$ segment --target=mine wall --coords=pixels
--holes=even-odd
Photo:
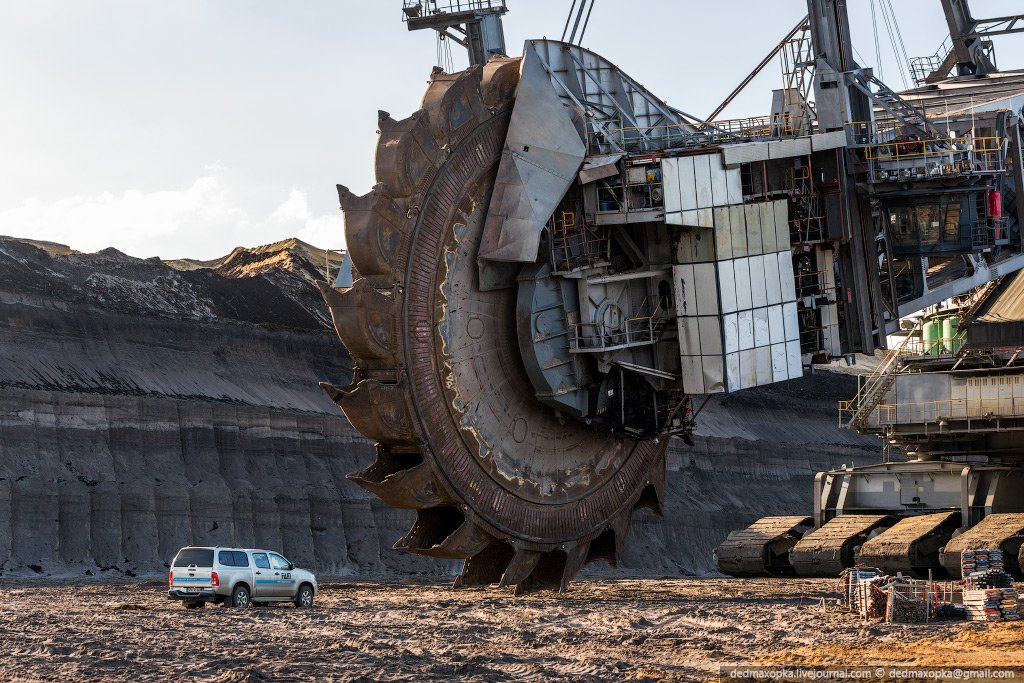
[[[97,292],[94,277],[67,289],[75,265],[23,251],[12,265],[0,259],[0,274],[33,270],[33,287],[17,289],[25,277],[0,277],[0,574],[61,577],[162,574],[175,550],[190,543],[279,548],[293,561],[327,576],[388,577],[453,574],[458,566],[391,550],[414,521],[414,513],[386,506],[344,478],[373,460],[373,445],[353,430],[316,383],[321,380],[344,386],[351,371],[347,355],[332,331],[319,322],[280,324],[210,313],[226,305],[210,293],[191,291],[170,273],[162,287],[184,293],[168,307],[162,294],[160,311],[125,309],[123,297],[139,297],[138,281],[153,279],[147,270],[119,275],[117,290]],[[810,513],[812,473],[832,465],[878,461],[878,443],[836,428],[834,401],[851,393],[852,377],[820,373],[782,386],[714,400],[703,410],[694,447],[675,441],[669,453],[666,516],[638,513],[620,572],[627,574],[701,574],[714,572],[711,550],[730,532],[765,514]],[[596,565],[587,574],[607,574],[610,569]],[[234,285],[228,298],[246,293]],[[56,294],[45,292],[52,279]]]

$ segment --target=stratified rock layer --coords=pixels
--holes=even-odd
[[[394,551],[390,547],[411,526],[413,514],[383,505],[344,478],[372,460],[372,445],[354,431],[316,384],[319,380],[346,385],[351,364],[328,324],[314,281],[326,254],[294,240],[243,251],[213,262],[140,260],[109,250],[92,255],[0,237],[0,571],[61,575],[106,570],[145,573],[160,572],[178,547],[195,543],[279,548],[295,562],[327,575],[449,574],[456,566]],[[851,392],[851,378],[826,374],[725,399],[717,397],[702,411],[696,447],[673,444],[669,454],[666,518],[638,514],[621,569],[629,573],[701,573],[714,571],[711,551],[729,532],[764,514],[810,514],[812,473],[828,466],[877,460],[875,443],[836,428],[834,404]]]

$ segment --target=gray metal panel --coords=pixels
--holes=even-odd
[[[618,163],[624,155],[621,154],[614,154],[610,155],[589,156],[585,159],[584,164],[578,175],[579,183],[585,184],[616,175],[620,174]],[[663,184],[665,190],[666,206],[669,198],[669,181],[665,176],[664,164],[662,168]],[[675,187],[678,188],[678,181],[675,179]]]
[[[757,205],[760,211],[760,223],[762,243],[762,253],[772,253],[780,250],[776,248],[777,243],[775,219],[775,202],[763,202]]]
[[[479,257],[491,260],[519,262],[535,262],[542,229],[576,177],[586,153],[586,147],[572,119],[572,112],[565,106],[532,44],[527,43],[513,112],[484,228]]]
[[[759,308],[753,310],[754,345],[758,347],[767,346],[770,344],[769,322],[769,308]]]
[[[743,206],[745,220],[746,234],[746,242],[747,248],[746,255],[753,256],[764,253],[761,222],[761,212],[759,204],[748,204]]]
[[[737,311],[737,285],[734,265],[734,261],[729,260],[717,262],[719,292],[721,309],[722,313],[731,313]]]
[[[697,355],[701,354],[699,321],[697,317],[679,317],[677,320],[677,328],[679,336],[679,344],[681,355]]]
[[[799,342],[799,331],[797,310],[797,306],[795,302],[791,302],[783,304],[783,316],[785,332],[787,342],[791,341],[795,341]]]
[[[694,173],[696,188],[696,198],[697,208],[709,208],[714,205],[713,200],[711,169],[710,163],[711,155],[700,155],[692,157],[694,166]]]
[[[770,347],[771,351],[771,360],[773,381],[778,382],[790,379],[787,352],[785,344],[774,344]]]
[[[786,140],[774,141],[769,143],[769,159],[781,159],[799,156],[805,156],[810,154],[812,150],[810,137],[801,137]]]
[[[738,314],[733,313],[722,316],[723,350],[726,354],[731,354],[739,351],[739,337]]]
[[[756,385],[761,386],[770,384],[774,382],[771,348],[767,346],[755,348],[755,363]]]
[[[783,200],[774,201],[775,215],[776,239],[777,251],[789,250],[791,247],[789,226],[788,205],[788,200]]]
[[[803,369],[800,350],[800,345],[798,339],[786,342],[787,357],[789,369],[789,379],[801,378],[803,374]]]
[[[694,279],[694,265],[673,265],[673,284],[676,312],[676,316],[697,316],[697,296]]]
[[[727,354],[725,358],[727,391],[731,392],[741,390],[742,386],[740,366],[740,352],[738,351],[733,353]]]
[[[769,342],[774,345],[786,342],[783,310],[781,305],[777,305],[768,307],[769,329]]]
[[[731,166],[765,160],[769,159],[769,147],[767,142],[751,142],[723,146],[721,151],[723,162],[726,166]]]
[[[778,258],[776,254],[769,254],[764,257],[765,277],[765,287],[767,302],[769,306],[783,303],[781,278]]]
[[[693,157],[682,157],[677,160],[678,173],[680,197],[680,204],[683,211],[698,209],[696,182]]]
[[[734,257],[732,242],[730,210],[728,207],[718,207],[713,210],[716,248],[716,255],[718,260],[726,260]]]
[[[702,356],[703,377],[703,381],[705,393],[721,393],[725,391],[725,377],[724,358],[721,356]]]
[[[716,278],[716,269],[714,263],[702,263],[694,265],[694,278],[696,291],[697,315],[719,315],[718,288]]]
[[[681,356],[681,370],[683,391],[689,394],[701,394],[705,393],[704,388],[702,360],[700,356]]]
[[[765,306],[768,304],[766,287],[765,282],[765,259],[775,259],[774,255],[760,256],[751,256],[749,259],[750,277],[751,299],[751,305],[756,308]]]
[[[753,311],[751,310],[737,312],[737,317],[739,337],[739,349],[742,351],[754,348]]]
[[[722,318],[715,316],[703,316],[698,318],[701,349],[701,353],[704,357],[713,355],[722,356],[724,349],[723,341]]]
[[[706,155],[709,163],[712,192],[712,206],[722,206],[730,204],[727,175],[719,154]]]
[[[726,177],[728,193],[728,205],[739,204],[743,202],[742,185],[741,172],[739,168],[726,168]]]
[[[752,348],[740,351],[740,385],[745,389],[757,386],[757,350]]]
[[[670,158],[661,159],[661,167],[664,196],[664,207],[666,214],[682,211],[682,205],[680,195],[680,188],[678,159]]]
[[[834,131],[830,132],[811,135],[811,147],[814,152],[832,149],[847,146],[846,131]]]
[[[786,251],[776,253],[779,269],[779,275],[781,287],[782,302],[796,301],[795,275],[793,267],[793,258],[791,252]]]
[[[742,204],[729,207],[730,217],[730,228],[732,235],[732,254],[734,258],[740,258],[748,255],[746,232],[746,221],[744,207]]]
[[[738,310],[748,309],[752,308],[751,283],[749,259],[745,258],[733,259],[733,264],[736,287],[736,305]]]

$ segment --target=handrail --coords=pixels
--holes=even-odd
[[[879,365],[860,388],[852,400],[839,400],[839,427],[852,426],[855,422],[859,422],[858,417],[863,409],[869,406],[869,398],[879,398],[875,395],[882,391],[878,388],[895,374],[899,360],[908,355],[905,351],[911,340],[919,330],[923,328],[924,318],[920,318],[915,323],[914,327],[909,331],[904,339],[896,348],[888,352],[885,362]],[[844,417],[847,413],[852,417],[844,424]]]

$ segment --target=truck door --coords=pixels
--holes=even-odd
[[[270,561],[267,553],[263,552],[253,552],[252,557],[254,568],[254,576],[253,595],[254,599],[260,599],[270,597],[275,597],[276,582],[271,567]]]
[[[269,553],[271,565],[273,572],[273,578],[277,581],[276,586],[276,595],[279,597],[293,597],[297,589],[295,579],[293,579],[292,566],[287,559],[280,555],[275,553]]]

